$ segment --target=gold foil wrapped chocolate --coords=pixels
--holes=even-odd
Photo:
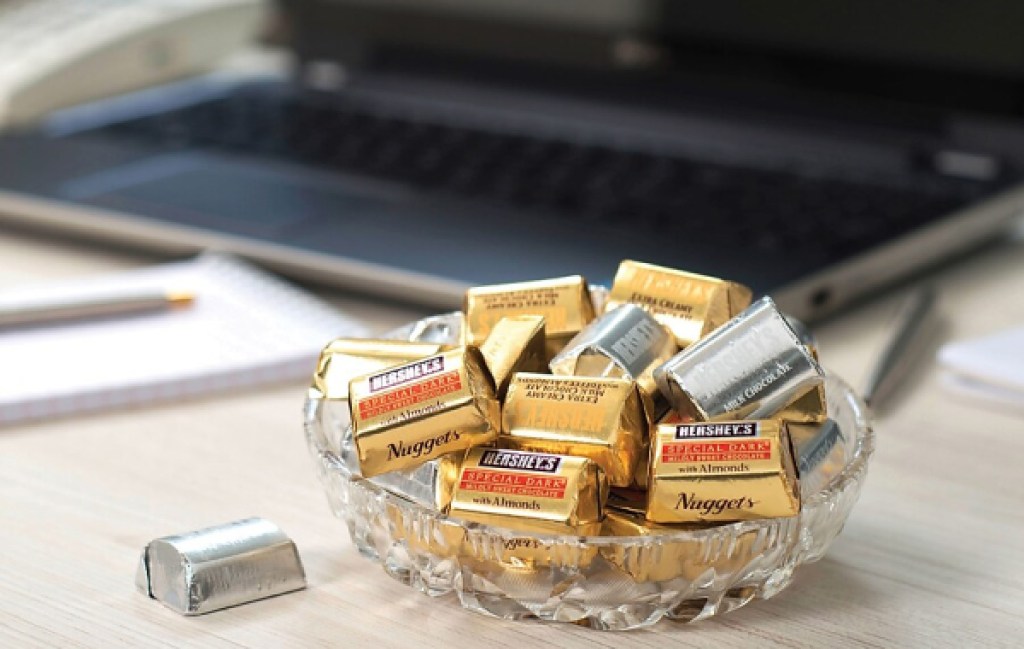
[[[499,398],[504,399],[513,374],[520,372],[539,372],[544,370],[547,355],[545,337],[545,322],[543,316],[509,316],[501,319],[493,328],[479,349],[494,380]]]
[[[718,523],[679,523],[672,525],[655,523],[646,519],[643,511],[632,511],[609,508],[602,523],[601,534],[609,536],[656,536],[677,531],[688,531],[705,529]]]
[[[656,537],[658,542],[649,544],[626,544],[610,543],[601,547],[601,555],[611,564],[637,582],[662,582],[678,579],[699,580],[715,573],[727,574],[764,553],[769,544],[768,536],[756,529],[723,534],[723,542],[715,543],[713,539],[720,524],[712,523],[683,523],[672,525],[657,524],[647,520],[640,514],[610,510],[602,524],[601,534],[605,536],[630,537]],[[674,532],[689,532],[683,536]]]
[[[349,395],[349,383],[356,377],[392,366],[439,353],[445,348],[442,344],[391,340],[341,338],[331,342],[322,350],[313,379],[313,387],[323,399],[347,399]]]
[[[643,448],[647,425],[639,394],[633,382],[627,379],[559,376],[520,373],[514,376],[507,395],[502,416],[502,434],[498,445],[523,450],[591,458],[604,470],[611,485],[625,487],[632,483],[637,462]]]
[[[645,442],[640,452],[634,472],[634,478],[631,487],[637,489],[646,490],[649,479],[649,459],[650,455],[649,448],[649,438],[645,435]],[[654,426],[649,425],[649,429]]]
[[[361,474],[366,477],[417,466],[442,455],[493,441],[499,428],[500,408],[491,379],[479,351],[473,347],[461,347],[418,360],[357,377],[350,384],[350,406],[354,438]]]
[[[800,493],[795,462],[786,423],[779,420],[759,420],[684,424],[659,426],[652,437],[651,475],[648,492],[647,519],[659,523],[726,521],[795,516],[800,510]]]
[[[797,423],[809,423],[816,424],[825,422],[827,418],[827,403],[823,384],[815,386],[773,415],[773,417]]]
[[[508,316],[531,315],[544,316],[545,322],[548,360],[552,357],[574,336],[596,316],[587,283],[581,275],[560,278],[470,288],[466,293],[464,307],[466,321],[463,331],[463,342],[470,345],[481,345],[501,319]]]
[[[769,297],[763,298],[714,332],[679,353],[653,372],[659,388],[679,414],[699,420],[738,419],[755,419],[771,417],[808,391],[822,384],[825,375],[810,350],[802,344]]]
[[[307,428],[309,434],[316,436],[320,448],[329,450],[340,456],[345,456],[346,435],[350,439],[351,418],[348,402],[350,381],[360,375],[438,353],[446,348],[440,344],[391,340],[339,338],[328,344],[321,352],[311,386],[308,391],[307,406],[318,420],[316,424]],[[358,464],[349,463],[348,468],[358,475]],[[349,458],[342,459],[354,459],[354,453],[349,452]]]
[[[450,516],[506,528],[555,533],[592,534],[599,530],[608,489],[607,482],[599,466],[586,458],[499,449],[476,448],[468,451],[461,464],[452,494],[449,510]]]
[[[441,512],[448,512],[455,486],[459,476],[465,452],[460,451],[443,456],[436,461],[436,469],[434,475],[434,487],[433,492],[435,508]]]
[[[737,283],[629,260],[622,261],[614,279],[606,309],[610,310],[626,303],[636,304],[653,315],[657,320],[671,331],[680,347],[686,347],[726,322],[749,304],[752,296],[751,289]]]

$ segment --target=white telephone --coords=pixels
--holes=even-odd
[[[145,87],[205,71],[255,37],[263,16],[264,3],[259,0],[0,0],[0,128],[31,122],[56,109]]]

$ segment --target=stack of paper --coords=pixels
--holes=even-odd
[[[180,398],[218,391],[311,377],[320,348],[334,337],[366,335],[364,328],[319,300],[273,276],[226,255],[206,254],[192,260],[78,281],[0,292],[0,306],[45,298],[68,299],[136,293],[143,289],[191,291],[196,297],[192,307],[120,318],[73,322],[0,331],[0,425],[25,420]]]
[[[955,392],[990,403],[1024,411],[1024,326],[980,338],[947,344],[939,351],[938,360],[946,371],[943,377],[944,384]]]

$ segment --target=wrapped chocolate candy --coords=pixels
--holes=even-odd
[[[389,472],[412,468],[443,455],[493,441],[499,429],[500,409],[492,381],[479,350],[473,347],[461,347],[422,359],[355,378],[350,385],[350,405],[354,439],[361,475],[370,477]]]
[[[646,518],[643,511],[631,511],[620,508],[609,508],[602,523],[601,531],[602,535],[615,536],[655,536],[676,531],[688,531],[705,529],[720,523],[689,523],[661,524],[652,522]]]
[[[778,412],[775,416],[792,422],[820,424],[825,422],[827,418],[827,404],[824,385],[820,384],[812,389]],[[808,349],[815,359],[820,364],[817,348],[817,340],[807,325],[800,320],[788,315],[784,315],[786,320],[798,338]]]
[[[838,424],[831,418],[820,424],[788,423],[791,440],[797,460],[797,465],[803,493],[815,493],[831,481],[847,462],[842,444],[845,440]]]
[[[459,468],[448,509],[451,516],[507,528],[546,532],[577,534],[593,534],[599,529],[608,488],[605,476],[596,464],[586,458],[499,449],[476,448],[468,451]]]
[[[375,475],[367,480],[393,494],[426,507],[444,511],[450,498],[453,458],[462,456],[462,450],[413,467]],[[347,472],[354,477],[362,477],[359,461],[350,425],[343,433],[338,457]]]
[[[595,317],[594,309],[587,283],[581,275],[561,278],[471,288],[467,291],[464,304],[465,324],[463,331],[463,343],[470,345],[481,345],[501,319],[508,316],[537,315],[545,317],[547,360],[554,356],[564,345]]]
[[[824,385],[820,384],[813,387],[788,405],[784,407],[772,416],[778,418],[797,423],[808,423],[815,424],[824,423],[827,419],[827,404]]]
[[[480,348],[482,355],[494,381],[499,398],[504,399],[513,374],[520,372],[536,372],[543,371],[547,355],[545,337],[545,324],[543,316],[512,316],[501,319],[493,328]]]
[[[779,420],[761,420],[659,425],[652,437],[651,463],[646,518],[657,523],[725,521],[794,516],[800,512],[800,493],[793,453],[786,423]]]
[[[330,451],[339,456],[342,452],[343,438],[351,423],[348,401],[349,382],[359,375],[438,353],[445,348],[442,344],[420,343],[395,340],[358,339],[342,338],[331,342],[321,352],[307,399],[307,434],[317,437],[317,446],[321,449]]]
[[[823,382],[824,374],[810,350],[802,344],[770,298],[765,297],[700,341],[685,349],[654,371],[654,376],[661,391],[680,415],[700,421],[722,419],[754,419],[774,416],[780,410]]]
[[[272,522],[261,518],[250,518],[182,534],[154,539],[143,549],[136,575],[136,586],[141,592],[183,615],[198,615],[306,588],[305,572],[294,542]]]
[[[606,472],[610,485],[626,487],[631,484],[638,459],[643,448],[646,431],[646,421],[639,394],[633,381],[627,379],[559,376],[520,373],[515,375],[508,392],[502,417],[502,433],[498,445],[522,450],[587,457],[596,462]]]
[[[722,535],[729,538],[728,542],[713,543],[717,523],[682,523],[671,525],[653,523],[640,514],[612,510],[608,512],[602,524],[601,535],[618,537],[654,537],[658,542],[649,544],[625,543],[608,543],[601,548],[601,557],[634,580],[640,582],[661,582],[679,579],[698,580],[715,573],[726,574],[746,564],[754,557],[763,556],[766,552],[779,553],[784,544],[776,544],[778,548],[772,548],[768,536],[756,528]],[[690,532],[686,535],[673,534],[681,531]]]
[[[620,265],[612,286],[606,309],[611,310],[625,303],[633,303],[648,311],[675,336],[678,346],[686,347],[704,336],[737,314],[750,303],[752,292],[743,285],[719,279],[633,261],[625,260]]]
[[[639,306],[632,304],[623,304],[590,323],[576,336],[551,360],[550,369],[554,374],[563,375],[610,377],[632,379],[645,394],[653,400],[658,393],[653,376],[653,370],[673,356],[677,349],[675,341],[670,332]],[[658,416],[659,412],[651,412],[652,419]]]
[[[331,342],[322,350],[313,379],[313,387],[323,399],[349,399],[349,384],[353,378],[392,366],[436,354],[445,349],[444,345],[436,343],[410,342],[394,340],[340,338]]]

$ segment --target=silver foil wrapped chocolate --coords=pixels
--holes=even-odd
[[[589,324],[566,345],[549,363],[552,373],[564,375],[593,376],[632,379],[651,396],[656,390],[652,374],[654,368],[670,358],[677,348],[672,334],[648,313],[637,305],[626,303],[608,312]]]
[[[819,492],[847,464],[844,450],[845,438],[840,427],[834,419],[827,419],[823,425],[790,423],[789,428],[794,449],[797,459],[802,492],[806,494]]]
[[[770,298],[765,297],[707,336],[679,353],[654,371],[658,387],[678,413],[702,421],[720,419],[767,419],[796,399],[822,383],[824,374],[809,348],[801,341]]]
[[[262,518],[250,518],[179,535],[164,537],[152,541],[144,548],[136,577],[136,586],[141,592],[183,615],[198,615],[305,588],[306,582],[304,570],[295,545],[276,525]]]

